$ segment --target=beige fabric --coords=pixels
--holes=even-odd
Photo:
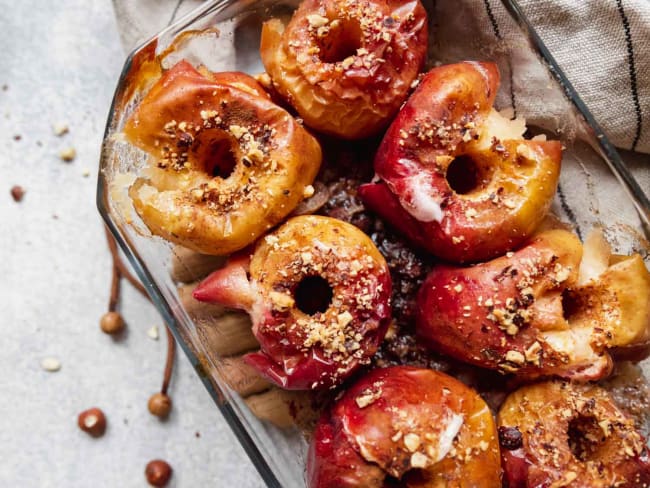
[[[578,92],[605,129],[610,139],[619,147],[650,153],[650,3],[646,0],[594,0],[541,2],[534,0],[522,0],[521,4],[530,21],[534,25]],[[634,75],[630,67],[631,57],[633,63]]]

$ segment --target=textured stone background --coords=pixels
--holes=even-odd
[[[168,460],[174,469],[173,487],[234,486],[242,488],[263,486],[261,480],[181,352],[170,391],[176,406],[170,419],[163,424],[146,411],[147,397],[160,386],[165,350],[164,334],[159,341],[152,341],[145,332],[153,325],[163,326],[154,309],[125,284],[122,311],[129,323],[128,335],[119,343],[98,331],[98,319],[105,310],[109,288],[110,261],[95,201],[98,156],[106,115],[124,56],[117,31],[110,0],[13,1],[0,0],[0,88],[0,123],[0,323],[2,327],[0,372],[0,487],[146,487],[143,473],[146,462],[157,457]],[[103,408],[110,423],[105,437],[96,440],[77,430],[77,413],[93,405]],[[63,363],[60,372],[50,373],[41,370],[40,360],[53,355]],[[15,203],[8,193],[13,184],[21,184],[27,191],[22,203]],[[63,163],[58,156],[60,149],[72,146],[78,151],[73,163]],[[59,138],[53,134],[52,124],[66,121],[71,133]]]

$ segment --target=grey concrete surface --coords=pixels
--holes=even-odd
[[[125,284],[121,311],[128,320],[128,335],[119,343],[98,331],[98,319],[105,310],[108,296],[110,261],[94,199],[100,141],[110,100],[124,57],[116,29],[110,0],[15,1],[0,0],[0,239],[0,325],[0,487],[146,487],[143,472],[148,459],[165,458],[174,468],[172,487],[262,487],[261,480],[182,354],[179,354],[171,391],[175,406],[170,419],[163,424],[146,412],[147,397],[159,387],[165,352],[164,336],[154,342],[145,332],[153,325],[163,326],[154,309]],[[108,431],[102,439],[92,439],[76,427],[77,412],[98,405],[108,415]],[[58,357],[63,367],[54,374],[41,369],[40,362],[45,357]],[[78,154],[72,163],[64,163],[58,157],[59,151],[72,145]],[[27,190],[22,203],[13,202],[9,189],[17,183]],[[52,124],[66,122],[71,131],[60,138],[53,134]]]

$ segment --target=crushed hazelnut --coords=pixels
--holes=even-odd
[[[61,362],[57,358],[51,357],[47,357],[41,360],[41,366],[43,370],[50,372],[58,372],[61,368]]]
[[[53,124],[53,130],[55,135],[59,137],[60,137],[69,132],[69,128],[67,124],[63,123],[57,123]]]
[[[275,291],[271,291],[269,294],[269,297],[273,304],[275,309],[281,310],[285,310],[291,308],[295,303],[294,299],[290,296],[286,294]]]
[[[343,69],[347,69],[353,65],[354,63],[354,57],[352,56],[350,56],[346,58],[341,62]]]
[[[318,28],[326,25],[329,23],[329,19],[320,15],[316,14],[311,14],[306,16],[308,22],[310,26],[314,28]]]
[[[505,357],[506,360],[515,364],[520,365],[524,364],[525,360],[524,356],[521,352],[513,350],[508,350]]]
[[[314,195],[315,191],[314,187],[311,185],[306,185],[303,191],[303,197],[305,198],[309,198]]]
[[[355,402],[359,408],[364,408],[370,405],[375,402],[379,398],[380,398],[383,392],[381,388],[374,390],[368,389],[364,390],[361,395],[355,398]],[[399,434],[401,435],[401,431]]]
[[[419,452],[416,452],[411,456],[410,463],[413,468],[419,469],[424,468],[427,466],[429,459],[427,456]]]
[[[66,162],[72,162],[76,157],[76,150],[72,147],[67,147],[69,148],[62,149],[59,153],[59,155],[60,159]]]
[[[14,185],[11,189],[10,192],[12,197],[15,202],[19,202],[23,199],[25,192],[24,188],[18,185]]]
[[[404,443],[407,449],[411,452],[415,452],[419,447],[421,443],[420,437],[414,433],[409,433],[404,436]]]

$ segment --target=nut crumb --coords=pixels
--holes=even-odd
[[[303,193],[303,197],[305,198],[309,198],[314,195],[315,191],[314,187],[312,185],[308,185],[304,188]]]
[[[352,66],[353,63],[354,65],[354,60],[355,60],[353,56],[350,56],[346,58],[341,62],[343,69],[347,69]]]
[[[306,17],[310,26],[316,28],[324,26],[328,24],[329,23],[329,19],[318,14],[311,14]]]
[[[153,325],[152,327],[147,330],[147,335],[150,339],[154,340],[158,340],[159,338],[159,331],[157,326]]]
[[[355,398],[355,402],[359,408],[364,408],[374,403],[377,399],[381,397],[383,390],[380,388],[375,391],[368,389],[363,391],[361,395]]]
[[[58,372],[61,368],[61,362],[57,358],[51,357],[47,357],[41,360],[41,365],[42,369],[49,372]]]
[[[407,449],[411,452],[415,452],[419,447],[421,443],[420,437],[414,433],[409,433],[404,436],[404,443]]]
[[[57,123],[53,124],[53,130],[55,135],[59,137],[63,136],[69,132],[69,128],[67,124],[65,123]]]
[[[66,162],[72,162],[76,157],[76,151],[73,147],[69,147],[60,151],[59,154],[60,159]]]
[[[411,456],[410,463],[413,468],[424,468],[426,467],[429,460],[427,456],[419,452],[416,452]]]
[[[525,360],[524,356],[521,352],[513,350],[510,350],[506,352],[505,360],[515,364],[520,365],[524,364]]]

